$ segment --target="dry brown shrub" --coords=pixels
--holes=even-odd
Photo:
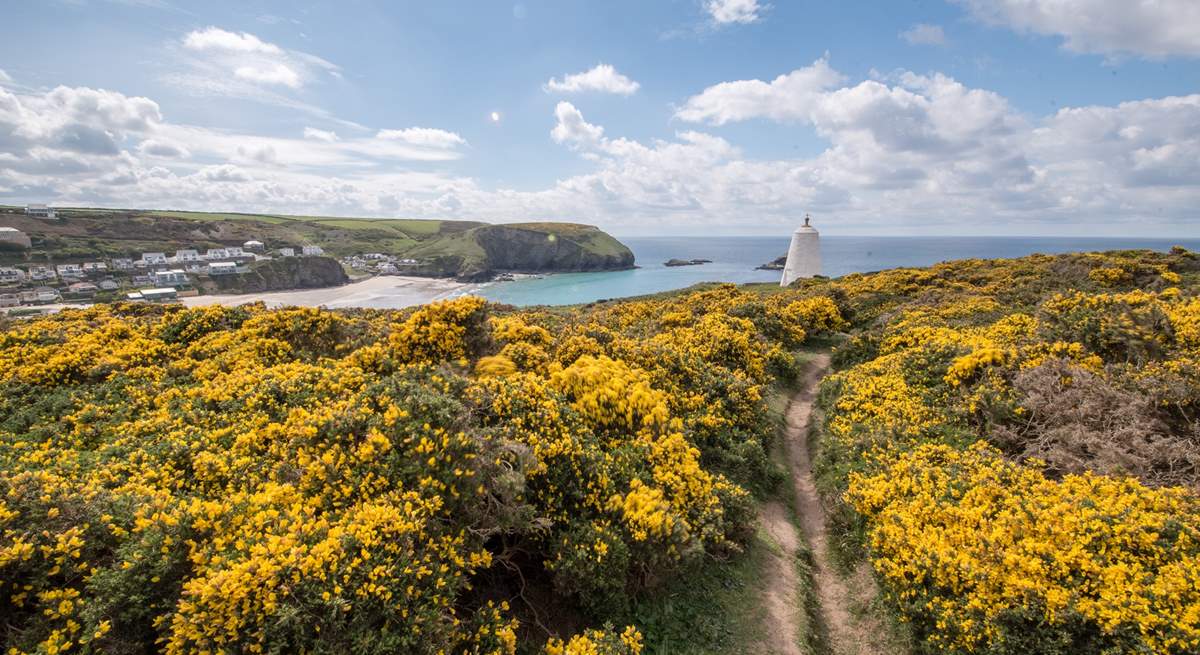
[[[1016,419],[992,426],[991,439],[1009,453],[1021,459],[1032,457],[1045,461],[1049,473],[1059,475],[1090,470],[1103,474],[1132,475],[1151,485],[1180,485],[1197,488],[1200,484],[1200,436],[1193,427],[1184,433],[1172,432],[1149,397],[1122,387],[1110,380],[1078,367],[1065,360],[1055,359],[1017,374],[1012,383],[1023,413]]]

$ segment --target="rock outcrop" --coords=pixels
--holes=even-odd
[[[248,273],[212,276],[200,284],[206,290],[221,293],[248,293],[338,286],[348,282],[349,278],[338,261],[328,257],[288,257],[256,262],[250,265]]]

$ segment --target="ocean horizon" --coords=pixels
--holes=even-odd
[[[643,295],[684,288],[704,282],[758,283],[779,282],[781,271],[756,270],[760,266],[786,254],[790,239],[790,235],[777,237],[739,236],[699,237],[617,237],[634,252],[637,269],[590,273],[560,273],[505,282],[484,283],[465,291],[501,303],[519,306],[542,305],[566,305]],[[905,267],[921,267],[958,259],[991,259],[1020,257],[1034,254],[1141,249],[1165,251],[1176,245],[1200,251],[1200,239],[1112,237],[898,236],[821,236],[822,275],[833,277]],[[709,259],[712,263],[667,268],[663,263],[670,259]]]

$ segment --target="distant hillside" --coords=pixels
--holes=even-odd
[[[570,223],[532,223],[493,225],[471,221],[348,218],[259,214],[86,209],[60,209],[58,221],[46,221],[25,216],[16,208],[0,208],[0,224],[15,227],[30,235],[34,247],[27,253],[0,253],[0,259],[8,262],[22,260],[66,262],[105,257],[135,256],[147,251],[173,251],[182,248],[204,249],[241,244],[252,239],[264,242],[268,249],[309,244],[318,245],[334,257],[376,252],[416,259],[412,274],[478,280],[503,270],[539,272],[612,270],[633,267],[633,253],[617,240],[595,227]]]

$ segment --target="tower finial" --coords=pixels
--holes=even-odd
[[[810,217],[808,213],[806,211],[804,227],[810,227]]]

